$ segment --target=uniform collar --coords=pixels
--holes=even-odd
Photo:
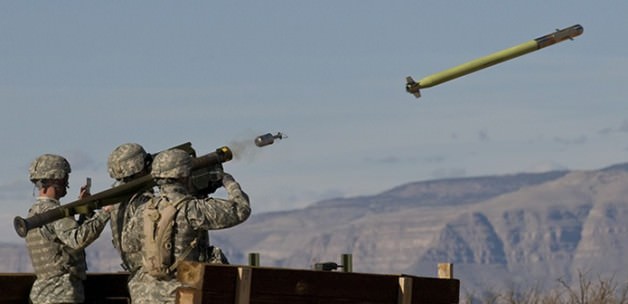
[[[38,198],[37,196],[37,201],[40,202],[48,202],[52,203],[56,205],[61,205],[59,200],[52,198],[44,196],[39,196]]]
[[[160,193],[164,195],[170,194],[174,193],[187,195],[190,192],[181,184],[175,183],[173,184],[169,184],[161,185],[160,188]]]

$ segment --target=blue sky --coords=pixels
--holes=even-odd
[[[65,155],[73,166],[70,194],[62,202],[72,202],[84,177],[93,177],[95,191],[104,190],[112,183],[106,172],[106,159],[111,150],[123,142],[138,142],[153,152],[190,140],[199,152],[209,152],[222,145],[238,146],[263,133],[281,131],[290,137],[265,149],[250,147],[225,167],[251,196],[254,213],[302,207],[325,198],[374,194],[407,182],[440,178],[541,171],[562,168],[578,170],[596,169],[628,160],[628,84],[627,2],[621,1],[457,1],[199,1],[177,2],[155,1],[37,1],[0,1],[0,144],[0,222],[0,241],[17,241],[11,225],[14,215],[25,215],[34,198],[27,177],[28,163],[43,152]],[[423,91],[423,97],[418,100],[404,91],[406,75],[416,79],[575,24],[584,26],[584,35]]]

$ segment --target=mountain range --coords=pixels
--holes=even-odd
[[[224,249],[232,264],[247,264],[247,253],[259,253],[262,266],[308,269],[318,262],[340,262],[341,254],[352,254],[353,272],[436,276],[438,262],[454,263],[454,277],[461,279],[461,293],[474,293],[484,290],[522,289],[536,287],[550,287],[560,279],[564,282],[575,282],[581,274],[597,277],[606,277],[628,282],[628,194],[628,162],[597,170],[559,171],[445,179],[407,183],[375,195],[333,199],[317,202],[301,209],[253,214],[245,223],[229,229],[211,232],[212,243]],[[100,272],[120,271],[119,258],[113,249],[108,235],[104,235],[88,249],[89,271]],[[23,244],[0,244],[0,272],[27,272],[33,270]]]

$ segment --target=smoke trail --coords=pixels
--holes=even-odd
[[[242,160],[253,161],[258,153],[260,149],[255,145],[254,139],[248,139],[244,140],[235,140],[230,142],[229,145],[232,151],[235,160]]]
[[[251,161],[255,158],[258,153],[259,148],[269,145],[273,144],[276,140],[280,140],[287,137],[286,135],[278,131],[275,135],[268,133],[258,136],[253,139],[245,140],[235,140],[230,143],[230,147],[233,154],[234,159],[239,160],[244,160]]]

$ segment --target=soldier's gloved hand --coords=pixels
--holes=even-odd
[[[196,198],[202,199],[207,197],[211,194],[215,192],[215,191],[223,186],[221,180],[217,181],[210,181],[207,186],[201,189],[194,189],[193,194]]]
[[[233,176],[226,172],[224,172],[223,175],[222,180],[222,184],[225,189],[231,184],[232,184],[236,183],[235,178],[234,180]]]
[[[226,172],[223,172],[222,175],[222,185],[226,187],[229,183],[235,183],[235,180],[232,175]]]
[[[210,182],[208,186],[206,191],[206,195],[212,194],[213,193],[218,189],[222,187],[222,181],[220,180],[218,181],[214,181]]]

